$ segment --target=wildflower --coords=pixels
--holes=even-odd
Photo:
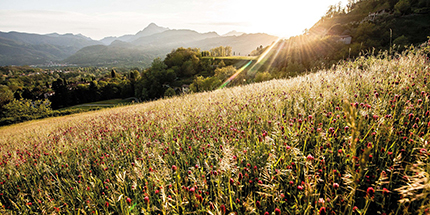
[[[374,188],[370,187],[367,188],[367,192],[366,192],[368,197],[373,197],[374,193]]]
[[[275,214],[278,215],[282,214],[281,213],[281,210],[278,208],[275,209]]]
[[[314,157],[312,155],[308,155],[307,158],[307,160],[314,160]]]
[[[325,207],[321,207],[319,211],[319,214],[324,215],[326,214],[326,208]]]
[[[105,202],[105,206],[108,207],[109,207],[109,202]]]
[[[234,184],[234,179],[230,178],[230,184]]]
[[[297,189],[301,191],[302,189],[303,191],[303,186],[299,185],[298,184]]]
[[[129,198],[126,199],[126,200],[128,204],[130,204],[132,200]]]
[[[384,187],[382,192],[385,196],[385,194],[389,194],[390,191],[387,189],[385,188]]]
[[[223,214],[227,213],[226,212],[226,208],[225,205],[221,205],[220,207]]]
[[[172,170],[175,171],[177,170],[177,167],[174,165],[172,165]]]
[[[334,189],[338,189],[339,188],[339,184],[338,183],[334,183],[333,186]]]
[[[149,198],[150,197],[146,196],[145,195],[144,200],[146,203],[149,203]]]

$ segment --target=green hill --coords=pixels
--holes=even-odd
[[[92,40],[81,35],[63,34],[65,35],[53,34],[43,35],[15,32],[0,32],[0,65],[24,65],[45,64],[51,61],[55,61],[58,62],[71,55],[83,47],[93,45],[99,44],[100,42]]]
[[[411,44],[418,45],[426,41],[430,31],[430,2],[423,0],[399,0],[382,0],[378,1],[368,0],[350,1],[346,7],[336,6],[331,6],[324,17],[302,35],[279,41],[273,49],[272,56],[275,60],[267,63],[264,68],[272,72],[275,77],[285,77],[297,75],[307,70],[308,71],[320,68],[328,68],[335,64],[340,60],[352,59],[362,54],[367,54],[376,53],[380,50],[396,50],[401,51]]]

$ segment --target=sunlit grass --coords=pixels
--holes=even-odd
[[[408,214],[424,213],[429,204],[425,197],[429,192],[427,182],[429,177],[428,158],[429,93],[427,78],[430,73],[426,56],[416,51],[410,51],[408,55],[389,60],[386,56],[364,58],[341,64],[335,68],[286,80],[278,80],[161,100],[152,102],[24,123],[0,128],[0,194],[1,212],[42,213],[130,213],[165,214],[196,213],[226,214],[234,211],[240,214],[339,214]]]

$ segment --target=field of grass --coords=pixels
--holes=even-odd
[[[411,51],[390,61],[386,56],[363,58],[339,65],[334,69],[286,80],[277,80],[256,84],[160,100],[152,102],[24,123],[0,128],[0,212],[6,214],[22,213],[61,214],[71,213],[134,214],[228,214],[232,212],[240,214],[428,214],[430,206],[429,127],[430,121],[428,77],[430,73],[428,58],[420,52]]]
[[[258,56],[227,56],[225,57],[203,57],[203,59],[207,58],[208,59],[227,60],[257,60],[258,58]]]
[[[59,110],[73,110],[75,109],[88,110],[100,109],[108,107],[114,107],[119,105],[123,105],[132,104],[135,100],[135,98],[133,96],[132,98],[122,99],[116,99],[106,100],[95,102],[88,103],[82,104],[77,105],[61,109]]]

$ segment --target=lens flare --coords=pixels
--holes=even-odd
[[[252,61],[251,59],[247,64],[243,66],[234,74],[223,83],[218,89],[221,89],[228,85],[234,78],[244,70],[250,65],[251,65]]]
[[[281,39],[282,38],[279,38],[263,52],[256,61],[254,65],[248,70],[248,74],[255,74],[260,67],[262,66],[261,61],[266,58],[269,52],[278,44]],[[254,60],[250,60],[248,63],[243,66],[234,74],[225,81],[218,89],[221,89],[225,87],[236,77],[248,67],[251,65]],[[277,50],[276,55],[279,53],[279,50]]]

